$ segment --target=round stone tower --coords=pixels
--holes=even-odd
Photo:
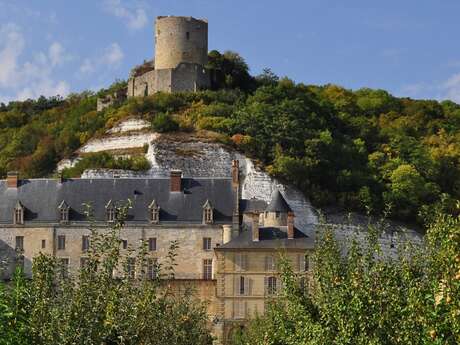
[[[208,24],[207,20],[197,19],[190,17],[166,16],[161,16],[156,18],[155,29],[155,70],[176,68],[181,63],[195,63],[203,66],[207,64],[208,44]]]

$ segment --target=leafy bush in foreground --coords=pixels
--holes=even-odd
[[[140,251],[121,252],[119,235],[128,206],[121,206],[118,210],[119,219],[113,226],[108,233],[102,234],[93,230],[86,262],[76,277],[68,276],[56,258],[42,254],[34,259],[32,280],[26,280],[19,269],[11,283],[0,283],[0,344],[17,345],[57,344],[61,345],[90,344],[146,344],[162,344],[181,345],[192,344],[205,345],[213,343],[208,329],[205,306],[195,298],[192,291],[171,293],[166,282],[174,276],[175,254],[177,243],[172,242],[166,262],[157,264],[148,256],[147,245],[143,242]],[[136,272],[135,278],[131,274],[134,261]],[[157,277],[150,280],[152,269]]]
[[[348,244],[348,254],[342,255],[343,246],[335,240],[334,230],[327,228],[318,242],[315,256],[311,290],[302,287],[288,262],[282,261],[283,291],[278,299],[273,301],[265,315],[251,322],[247,329],[234,337],[234,344],[258,345],[343,344],[356,345],[405,344],[460,344],[460,218],[440,213],[428,229],[425,247],[415,247],[408,244],[401,245],[393,257],[384,257],[377,239],[379,228],[369,227],[369,236],[363,245],[352,239]]]

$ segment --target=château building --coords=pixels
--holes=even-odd
[[[9,173],[6,180],[0,181],[0,260],[8,263],[2,273],[2,279],[9,279],[16,265],[22,265],[26,274],[30,276],[34,257],[41,253],[55,255],[69,274],[75,273],[85,262],[86,253],[91,239],[90,224],[85,213],[85,205],[90,203],[92,211],[92,227],[98,231],[106,231],[116,217],[117,203],[130,199],[132,203],[120,234],[120,249],[132,252],[133,260],[142,240],[148,243],[149,257],[160,262],[166,258],[171,241],[178,241],[177,262],[174,285],[192,285],[202,299],[209,301],[208,313],[217,337],[224,341],[232,330],[253,315],[263,313],[267,299],[275,296],[281,285],[276,263],[281,251],[289,258],[300,275],[308,276],[308,254],[313,250],[314,244],[312,239],[305,235],[305,231],[294,226],[294,213],[280,192],[275,192],[270,203],[255,199],[245,200],[240,197],[239,163],[236,159],[229,168],[232,172],[229,178],[205,178],[183,177],[181,171],[173,170],[168,178],[54,179],[20,179],[17,173]],[[129,274],[135,277],[135,264]]]

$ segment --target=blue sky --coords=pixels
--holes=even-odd
[[[247,61],[254,75],[266,67],[271,68],[276,74],[309,84],[335,83],[353,89],[368,87],[385,89],[396,95],[417,98],[451,99],[460,102],[460,46],[458,42],[460,31],[460,0],[387,0],[383,1],[339,0],[141,0],[0,0],[0,102],[58,94],[65,95],[87,89],[95,90],[108,86],[116,79],[125,79],[131,67],[153,57],[153,19],[160,15],[187,15],[209,19],[209,49],[238,51]]]

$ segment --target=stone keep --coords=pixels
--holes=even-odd
[[[207,63],[208,45],[208,24],[206,20],[189,17],[164,16],[156,18],[155,29],[155,59],[134,68],[131,72],[128,82],[128,97],[149,95],[159,91],[168,92],[195,91],[210,87],[210,76],[208,70],[204,67]]]

